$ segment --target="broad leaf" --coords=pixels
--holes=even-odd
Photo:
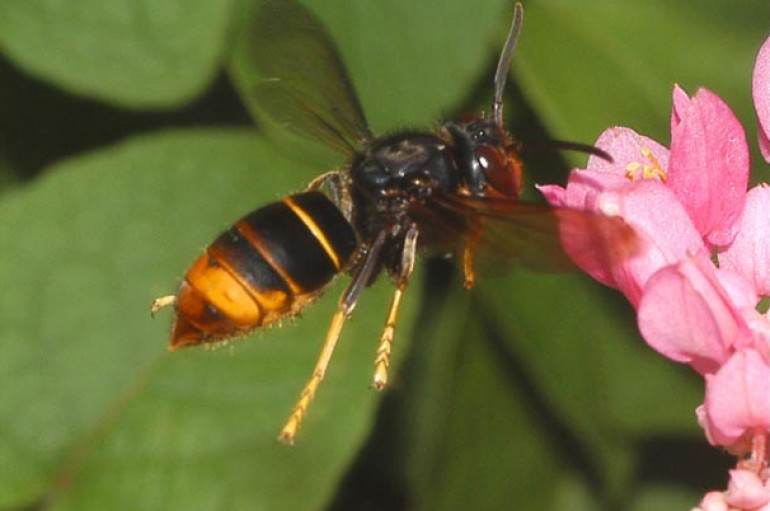
[[[79,0],[75,2],[62,2],[47,0],[6,0],[0,3],[0,50],[26,71],[70,91],[120,105],[138,107],[166,107],[187,101],[202,91],[216,71],[225,40],[229,20],[231,0],[167,0],[160,2],[148,0]]]
[[[326,380],[294,448],[279,445],[275,438],[311,371],[342,281],[302,318],[234,342],[231,349],[167,352],[169,312],[152,321],[147,310],[152,297],[174,291],[186,266],[217,233],[246,212],[303,186],[303,169],[286,161],[249,132],[209,131],[171,133],[137,139],[64,164],[34,185],[7,195],[0,205],[0,282],[0,333],[2,389],[0,397],[0,507],[20,507],[44,501],[56,509],[321,509],[367,430],[378,395],[369,389],[375,349],[390,293],[386,284],[365,293],[342,338]],[[411,298],[406,299],[401,331],[409,331]]]
[[[667,145],[669,140],[669,115],[673,85],[678,82],[692,95],[700,87],[708,87],[727,101],[745,125],[752,125],[754,117],[750,93],[751,70],[758,48],[766,36],[767,3],[762,0],[723,4],[690,0],[672,3],[664,0],[623,2],[596,0],[591,2],[547,1],[532,0],[526,3],[524,28],[519,49],[514,62],[514,75],[530,101],[556,138],[578,139],[587,142],[594,140],[603,129],[613,125],[628,126]]]

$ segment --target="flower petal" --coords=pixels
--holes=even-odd
[[[757,474],[748,470],[735,469],[730,471],[730,480],[727,491],[725,496],[725,500],[731,507],[739,509],[754,510],[770,502],[770,494],[760,478]]]
[[[761,47],[756,58],[752,81],[752,93],[758,121],[758,135],[760,148],[765,159],[770,162],[770,47],[770,38],[768,38]]]
[[[671,132],[673,133],[676,128],[681,122],[690,106],[690,99],[686,92],[678,85],[674,86],[672,101],[671,124]]]
[[[734,354],[720,369],[717,373],[706,377],[706,396],[704,402],[704,418],[711,442],[728,448],[756,430],[765,431],[770,427],[770,394],[767,390],[770,386],[770,366],[761,354],[754,350],[741,350]]]
[[[749,153],[743,128],[728,106],[714,93],[706,89],[699,89],[686,111],[679,112],[683,107],[677,105],[677,115],[681,119],[672,132],[671,152],[668,170],[668,184],[685,207],[698,230],[711,246],[722,247],[730,244],[737,231],[737,225],[743,211],[749,172]]]
[[[699,507],[693,509],[692,511],[730,511],[728,505],[722,492],[711,491],[707,493],[701,501]]]
[[[565,192],[561,195],[549,187],[540,187],[552,205],[589,211],[623,218],[635,231],[639,240],[640,251],[626,260],[608,259],[600,252],[596,254],[582,249],[586,244],[583,240],[564,239],[564,248],[579,267],[604,284],[622,291],[634,306],[638,305],[642,289],[650,276],[664,266],[675,263],[687,255],[706,250],[700,236],[692,224],[688,216],[671,191],[659,181],[653,180],[629,181],[616,175],[611,175],[591,170],[573,171]],[[607,183],[616,183],[612,187]]]
[[[614,173],[589,170],[576,170],[571,173],[567,188],[556,185],[537,185],[538,189],[552,206],[562,208],[601,213],[601,197],[606,187],[610,189],[626,186],[628,182],[625,178]],[[564,249],[578,266],[595,279],[608,286],[618,288],[613,272],[613,266],[606,264],[607,260],[600,253],[584,250],[585,246],[590,246],[586,239],[572,240],[568,237],[563,237]]]
[[[662,170],[667,169],[669,158],[669,150],[652,139],[639,134],[633,130],[623,127],[613,127],[604,131],[596,141],[595,146],[603,150],[613,157],[613,161],[608,161],[596,155],[590,155],[586,169],[626,177],[635,169],[641,169],[645,166],[649,167],[656,165]]]
[[[638,324],[643,337],[651,347],[670,359],[690,365],[701,374],[715,373],[728,359],[733,345],[740,341],[744,342],[751,337],[750,329],[719,284],[716,275],[717,269],[712,266],[706,255],[698,257],[688,257],[677,264],[665,267],[652,276],[644,289],[638,311]]]
[[[718,256],[722,267],[733,269],[743,275],[754,284],[756,295],[770,295],[770,188],[766,185],[759,185],[748,191],[746,202],[746,208],[740,224],[738,233],[730,247]]]
[[[756,312],[756,308],[759,298],[755,291],[753,283],[741,273],[723,265],[719,265],[719,270],[716,275],[719,283],[733,305],[737,310],[750,309]]]

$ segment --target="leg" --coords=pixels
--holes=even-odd
[[[324,173],[311,181],[306,189],[316,191],[325,186],[327,187],[333,203],[338,206],[348,220],[352,219],[352,200],[350,194],[349,184],[345,175],[341,171],[333,170]]]
[[[480,218],[471,223],[470,234],[466,243],[463,249],[462,258],[462,263],[464,278],[464,286],[468,291],[472,288],[475,282],[474,259],[474,252],[479,243],[482,234],[483,224]]]
[[[307,189],[310,190],[318,190],[325,185],[329,185],[329,183],[334,182],[339,182],[343,179],[340,171],[334,170],[324,172],[324,173],[316,177],[308,184]]]
[[[279,439],[285,443],[291,445],[301,424],[305,414],[325,374],[326,369],[333,353],[343,325],[347,317],[346,311],[341,308],[334,315],[320,354],[315,366],[312,376],[304,388],[297,403],[282,430]]]
[[[396,289],[389,310],[385,325],[376,353],[375,368],[372,385],[376,390],[381,390],[386,386],[388,379],[388,370],[390,362],[392,343],[400,305],[403,294],[414,266],[418,233],[416,228],[413,224],[407,232],[402,255],[401,272],[396,281]]]
[[[363,262],[358,268],[352,280],[339,300],[338,308],[333,318],[311,378],[305,386],[290,416],[279,435],[279,440],[287,444],[292,444],[307,411],[323,378],[345,321],[351,315],[361,291],[372,276],[377,267],[382,249],[387,238],[387,231],[381,231],[372,243]]]
[[[174,305],[176,302],[176,295],[167,295],[157,298],[152,302],[150,312],[153,317],[157,312],[163,308]]]
[[[468,291],[472,288],[475,282],[474,261],[472,244],[467,244],[463,250],[463,259],[464,286]]]

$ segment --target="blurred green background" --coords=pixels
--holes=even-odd
[[[580,275],[537,275],[518,270],[481,281],[470,294],[447,261],[422,261],[410,286],[396,340],[392,386],[382,395],[369,389],[374,351],[392,289],[384,280],[365,294],[344,334],[327,378],[292,449],[274,440],[310,371],[344,278],[302,317],[216,350],[166,351],[170,313],[151,320],[148,309],[153,297],[173,292],[187,266],[217,233],[248,211],[291,192],[341,160],[297,158],[300,142],[275,144],[251,122],[224,71],[231,37],[241,11],[235,0],[1,0],[0,17],[0,510],[129,510],[508,509],[633,510],[690,509],[707,489],[722,488],[731,459],[708,446],[693,417],[703,386],[689,370],[654,355],[636,334],[633,312],[620,296]],[[756,147],[750,84],[754,55],[770,29],[770,7],[765,0],[726,2],[643,0],[529,0],[505,104],[511,130],[523,141],[562,139],[590,143],[608,126],[624,124],[667,144],[671,89],[678,82],[690,93],[705,85],[727,100],[746,128],[749,145]],[[437,119],[488,106],[495,63],[510,22],[512,2],[505,0],[331,0],[307,3],[329,27],[350,70],[371,125],[377,134],[404,127],[430,128]],[[559,182],[584,155],[526,154],[532,182]],[[754,157],[754,179],[767,179],[767,169]]]

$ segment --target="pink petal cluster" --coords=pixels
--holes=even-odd
[[[701,88],[691,99],[678,85],[673,92],[670,149],[629,129],[617,127],[606,130],[595,144],[613,157],[612,163],[593,155],[584,169],[574,170],[565,188],[553,185],[539,187],[551,205],[620,216],[635,229],[643,249],[627,260],[609,262],[570,253],[577,264],[600,282],[620,290],[636,308],[639,329],[647,343],[664,356],[690,366],[705,378],[705,400],[696,413],[709,441],[743,458],[737,469],[731,472],[729,491],[709,493],[700,504],[702,510],[733,509],[770,510],[768,455],[770,431],[770,319],[761,306],[762,299],[770,296],[770,187],[761,184],[747,191],[750,165],[748,147],[743,127],[727,105],[715,93]],[[759,145],[766,160],[770,161],[770,39],[766,41],[758,54],[753,77],[753,94],[759,125]]]
[[[743,469],[730,470],[730,481],[726,492],[713,491],[706,494],[698,507],[692,511],[737,511],[741,510],[760,511],[770,511],[770,493],[767,482],[762,480],[756,472]]]

